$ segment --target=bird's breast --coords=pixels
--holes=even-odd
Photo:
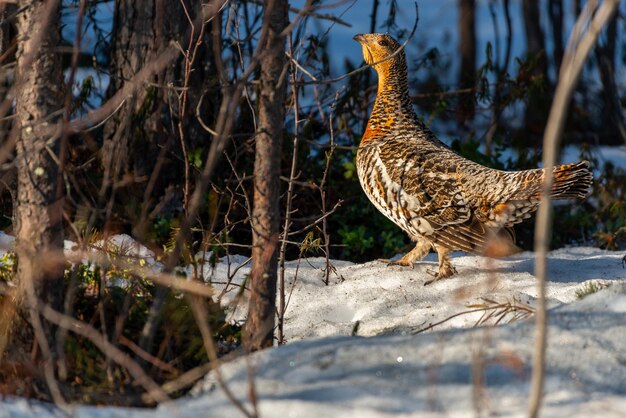
[[[408,194],[400,184],[392,179],[388,169],[392,170],[405,168],[410,169],[414,163],[410,161],[401,162],[399,158],[395,165],[387,167],[380,158],[380,147],[370,144],[366,146],[360,146],[357,152],[356,165],[360,183],[367,197],[381,213],[413,237],[432,234],[433,229],[429,222],[419,216],[416,211],[423,205],[416,197]]]

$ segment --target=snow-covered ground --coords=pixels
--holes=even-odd
[[[507,302],[517,307],[518,314],[530,311],[535,304],[536,282],[533,273],[534,255],[526,252],[500,261],[456,253],[453,261],[460,274],[424,287],[428,269],[437,267],[434,253],[411,269],[387,265],[378,261],[360,264],[334,260],[329,286],[323,285],[325,259],[313,258],[287,263],[285,274],[287,289],[291,291],[285,323],[286,344],[223,365],[220,369],[230,389],[250,410],[249,385],[253,380],[260,417],[405,417],[526,416],[534,335],[534,317],[510,322],[515,313],[503,314],[500,326],[474,326],[486,312],[467,312],[492,306],[500,314]],[[626,417],[626,272],[621,261],[624,254],[589,248],[568,248],[550,252],[548,292],[550,315],[545,399],[541,417]],[[152,410],[74,406],[69,414],[75,417],[232,417],[243,416],[227,398],[212,373],[194,389],[193,394]],[[249,266],[243,264],[246,258],[233,256],[229,267],[223,258],[213,270],[208,262],[204,266],[204,277],[224,292],[221,303],[230,304]],[[21,399],[6,399],[0,403],[0,417],[66,416],[59,409]],[[604,289],[578,300],[577,295],[589,288],[590,282]],[[242,319],[244,301],[231,310],[232,320]],[[150,251],[136,246],[135,251],[150,260]],[[230,286],[226,286],[228,272],[235,273]]]

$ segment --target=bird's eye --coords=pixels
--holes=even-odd
[[[381,46],[389,46],[389,43],[387,39],[383,38],[382,38],[378,40],[378,44]]]

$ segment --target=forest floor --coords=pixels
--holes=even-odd
[[[226,384],[249,411],[254,407],[248,398],[252,381],[260,417],[406,417],[525,416],[528,403],[535,327],[533,314],[536,296],[533,253],[526,252],[499,261],[455,252],[453,259],[459,275],[424,286],[429,276],[426,270],[436,268],[436,256],[431,254],[413,269],[387,265],[380,261],[358,264],[335,260],[328,285],[323,284],[325,258],[312,258],[288,262],[284,273],[289,299],[284,327],[287,344],[224,364],[220,369]],[[622,417],[626,408],[626,270],[623,264],[623,254],[585,247],[559,249],[549,254],[548,302],[550,306],[546,380],[542,417]],[[212,372],[189,395],[152,410],[74,405],[69,413],[74,417],[226,417],[243,416],[226,396]],[[226,287],[227,278],[246,258],[238,256],[222,258],[216,266],[204,265],[204,277],[225,292],[221,302],[229,306],[250,267],[242,266]],[[48,404],[17,398],[0,400],[0,417],[59,417],[67,414]],[[231,321],[241,320],[246,302],[240,300],[237,308],[230,308]],[[149,259],[149,250],[138,247],[137,252]]]

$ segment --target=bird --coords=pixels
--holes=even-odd
[[[405,53],[400,44],[388,34],[357,34],[354,39],[360,43],[365,63],[373,67],[378,75],[378,89],[376,99],[356,154],[356,164],[359,181],[367,197],[378,210],[403,230],[415,243],[414,248],[398,260],[389,264],[413,267],[416,260],[422,260],[432,249],[438,254],[438,271],[427,270],[433,277],[426,285],[458,273],[450,260],[450,252],[458,250],[473,254],[498,257],[510,255],[521,250],[515,244],[514,225],[528,219],[538,208],[543,192],[543,182],[548,171],[544,168],[516,171],[504,171],[490,168],[460,156],[435,136],[418,117],[413,108],[408,89],[408,71]],[[584,199],[590,192],[593,180],[588,161],[552,167],[553,184],[550,194],[552,199]]]

